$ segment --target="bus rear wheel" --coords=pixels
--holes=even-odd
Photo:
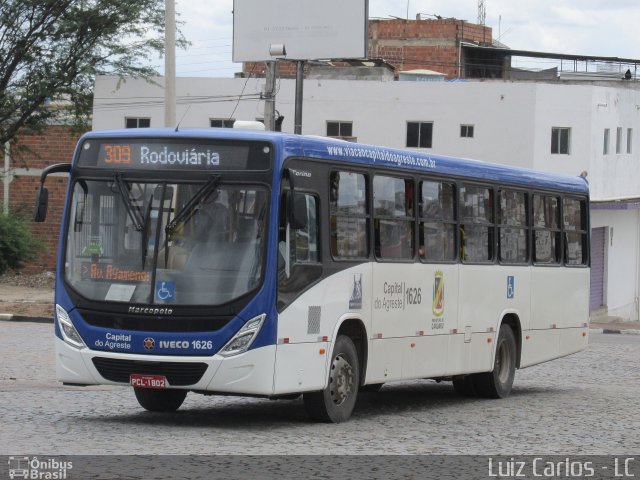
[[[181,406],[185,399],[187,394],[187,390],[169,389],[165,390],[161,389],[138,388],[134,388],[135,395],[138,402],[144,409],[153,412],[174,412]]]
[[[502,325],[499,332],[496,349],[493,372],[473,374],[473,385],[478,395],[487,398],[505,398],[510,394],[514,380],[516,365],[516,340],[512,329],[507,325]]]
[[[360,373],[356,347],[351,339],[344,335],[339,335],[336,340],[329,369],[329,375],[327,387],[322,391],[305,393],[303,397],[306,410],[312,420],[327,423],[340,423],[349,419],[355,406],[358,392]]]

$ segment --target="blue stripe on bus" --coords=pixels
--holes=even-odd
[[[578,176],[559,175],[553,173],[474,160],[434,155],[420,151],[390,148],[347,142],[323,137],[301,136],[271,132],[224,129],[184,129],[177,132],[173,129],[150,129],[146,128],[88,132],[83,138],[107,138],[118,137],[155,138],[159,137],[174,138],[202,138],[238,140],[271,141],[276,145],[283,154],[275,157],[282,162],[289,157],[308,157],[332,161],[339,160],[368,166],[401,167],[411,171],[427,173],[442,176],[453,176],[471,181],[486,181],[511,184],[533,189],[559,189],[569,193],[587,195],[589,190],[587,180]],[[282,168],[280,163],[277,168]]]

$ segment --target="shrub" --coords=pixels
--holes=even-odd
[[[43,247],[41,242],[33,236],[27,226],[27,221],[24,216],[14,213],[0,213],[0,275],[9,268],[18,270],[24,266],[24,262],[35,259]]]

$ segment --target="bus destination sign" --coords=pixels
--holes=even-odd
[[[85,167],[93,167],[113,169],[196,170],[265,170],[269,168],[271,147],[266,144],[252,145],[247,143],[229,144],[216,144],[200,142],[188,143],[178,143],[154,140],[149,141],[135,140],[126,142],[115,139],[111,141],[96,141],[88,140],[83,143],[78,166]]]
[[[125,144],[102,144],[98,158],[98,166],[118,166],[134,164],[143,167],[171,166],[188,168],[192,167],[208,169],[220,166],[220,151],[203,146],[193,147],[182,145],[147,145],[141,144],[137,145]]]

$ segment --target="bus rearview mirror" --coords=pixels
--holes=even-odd
[[[40,223],[45,221],[47,213],[48,205],[48,188],[41,186],[36,189],[36,201],[34,215],[34,221]]]
[[[289,192],[289,210],[288,221],[292,229],[296,230],[305,229],[307,226],[307,210],[306,195],[304,194],[293,193],[293,195]]]

